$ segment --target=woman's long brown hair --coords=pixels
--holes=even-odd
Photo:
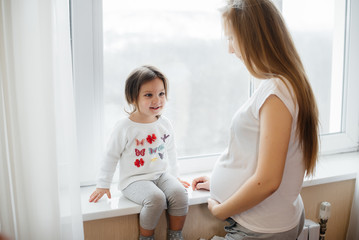
[[[225,29],[230,29],[234,35],[234,44],[238,44],[242,57],[244,63],[251,74],[255,77],[260,79],[279,78],[285,83],[284,79],[291,83],[298,105],[298,118],[296,131],[299,138],[305,161],[306,175],[309,176],[313,174],[318,156],[319,142],[318,136],[319,132],[318,127],[318,111],[315,98],[305,72],[303,65],[292,40],[291,36],[280,13],[271,1],[267,0],[231,0],[223,11],[222,14]]]

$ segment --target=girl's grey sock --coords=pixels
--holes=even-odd
[[[150,236],[144,236],[140,235],[139,240],[154,240],[154,235]]]
[[[167,239],[170,240],[183,240],[182,232],[181,230],[177,231],[174,231],[169,229],[167,232]]]

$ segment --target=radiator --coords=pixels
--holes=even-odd
[[[298,240],[319,240],[320,229],[320,225],[319,224],[308,219],[305,219],[304,227],[303,230],[297,239]]]

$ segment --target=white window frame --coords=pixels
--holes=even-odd
[[[72,31],[71,37],[72,41],[73,67],[76,109],[78,144],[78,150],[80,161],[80,167],[81,171],[80,175],[81,185],[89,185],[93,184],[97,173],[99,159],[101,159],[103,154],[103,132],[102,128],[103,122],[103,55],[102,47],[103,45],[102,36],[102,0],[70,0],[71,13]]]
[[[359,109],[356,105],[359,101],[359,96],[357,92],[359,89],[359,71],[358,67],[359,61],[359,52],[358,48],[359,32],[359,20],[358,16],[359,12],[359,5],[357,1],[347,0],[345,4],[336,4],[336,6],[345,6],[346,17],[344,43],[344,56],[343,63],[344,67],[342,75],[344,82],[342,90],[343,91],[342,122],[341,132],[322,135],[320,139],[321,141],[321,147],[320,151],[322,155],[328,155],[337,153],[358,151],[359,133]],[[336,44],[335,39],[333,44]],[[336,0],[338,2],[342,1]]]
[[[94,184],[99,164],[101,160],[104,150],[102,125],[103,121],[103,68],[102,13],[102,0],[71,0],[72,24],[73,61],[76,98],[77,124],[79,153],[81,164],[81,179],[82,185]],[[336,153],[358,151],[359,133],[359,109],[356,105],[359,101],[359,1],[347,0],[346,5],[345,54],[343,79],[345,79],[343,87],[343,98],[342,131],[339,133],[325,134],[320,137],[321,144],[320,155],[327,155]],[[218,157],[218,153],[213,155],[184,157],[180,158],[180,165],[181,173],[185,173],[205,171],[210,171],[214,163]]]

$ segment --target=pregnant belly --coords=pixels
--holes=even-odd
[[[243,184],[252,174],[247,169],[229,168],[218,165],[217,164],[212,173],[211,180],[210,190],[212,198],[220,202],[223,202],[236,192]]]

